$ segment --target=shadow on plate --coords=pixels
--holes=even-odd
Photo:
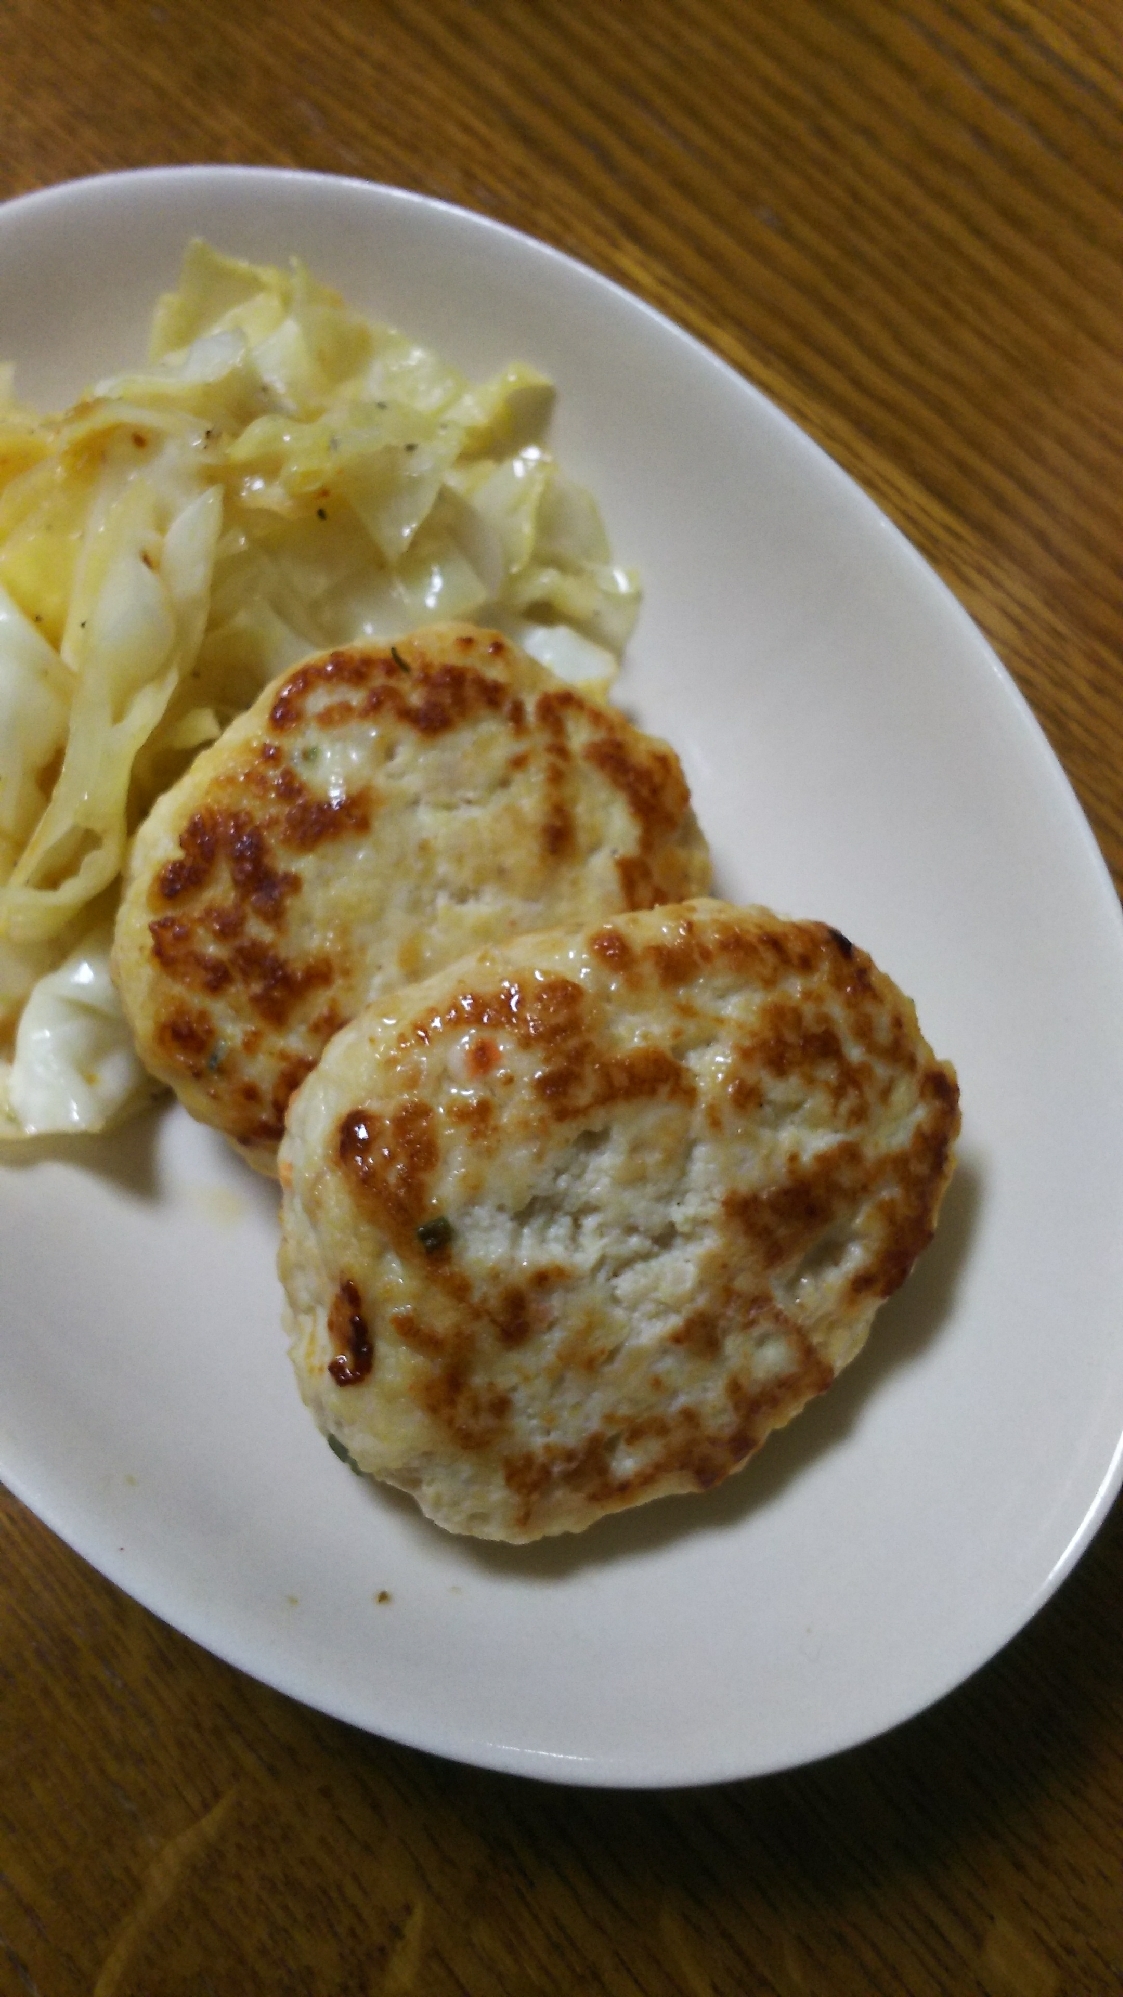
[[[174,1109],[170,1096],[113,1131],[102,1135],[46,1136],[13,1141],[0,1139],[0,1168],[27,1170],[51,1163],[78,1168],[110,1180],[137,1200],[155,1201],[160,1195],[158,1152],[161,1119]]]
[[[114,1131],[101,1135],[58,1136],[0,1141],[0,1168],[28,1169],[58,1163],[110,1181],[136,1200],[155,1203],[169,1191],[159,1164],[163,1122],[170,1117],[186,1118],[169,1093],[151,1107]],[[197,1123],[190,1126],[197,1159],[197,1172],[203,1189],[211,1193],[216,1211],[225,1194],[230,1209],[222,1217],[233,1218],[238,1208],[249,1206],[275,1221],[281,1199],[278,1181],[255,1170],[239,1158],[220,1133]]]
[[[982,1172],[971,1161],[961,1160],[944,1202],[937,1236],[902,1290],[879,1312],[867,1347],[827,1393],[817,1399],[789,1426],[771,1437],[756,1460],[707,1496],[670,1497],[603,1520],[582,1534],[549,1538],[521,1547],[458,1538],[457,1551],[495,1579],[548,1582],[565,1579],[582,1568],[653,1552],[686,1534],[731,1529],[780,1498],[792,1480],[846,1439],[886,1379],[927,1350],[951,1315],[978,1224],[983,1194]],[[426,1526],[410,1499],[383,1489],[379,1495],[411,1512],[422,1530]]]

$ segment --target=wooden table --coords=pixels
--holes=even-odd
[[[794,415],[896,519],[973,613],[1027,693],[1069,772],[1118,881],[1123,869],[1123,590],[1119,536],[1123,446],[1123,14],[1116,0],[512,0],[336,0],[332,8],[241,0],[9,0],[0,18],[0,195],[106,169],[200,160],[277,163],[366,176],[444,196],[546,238],[637,290],[711,344]],[[219,1664],[114,1591],[10,1498],[0,1508],[0,1990],[15,1997],[148,1997],[607,1992],[635,1997],[893,1992],[1055,1997],[1123,1991],[1123,1512],[1118,1505],[1075,1575],[1029,1629],[969,1685],[891,1736],[812,1769],[718,1790],[664,1794],[576,1793],[446,1765],[323,1720]]]

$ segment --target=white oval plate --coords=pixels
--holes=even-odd
[[[0,1176],[0,1473],[26,1504],[117,1584],[211,1650],[301,1700],[371,1730],[467,1761],[579,1783],[691,1784],[773,1770],[855,1744],[916,1712],[976,1669],[1024,1623],[1068,1571],[1104,1515],[1123,1472],[1123,924],[1110,882],[1071,791],[1027,708],[967,615],[872,503],[772,405],[672,324],[583,267],[484,219],[394,189],[268,170],[201,168],[109,177],[38,193],[0,209],[0,357],[15,359],[20,392],[48,407],[142,353],[149,312],[193,232],[257,260],[299,255],[359,307],[400,324],[477,374],[520,355],[557,379],[559,455],[600,497],[618,556],[641,566],[647,595],[622,697],[681,751],[727,895],[826,920],[860,940],[916,1000],[928,1038],[959,1067],[965,1112],[962,1158],[935,1244],[849,1374],[737,1478],[709,1497],[670,1501],[522,1551],[453,1540],[427,1524],[406,1500],[357,1480],[330,1453],[297,1399],[280,1327],[274,1193],[177,1109],[86,1147],[10,1148]]]

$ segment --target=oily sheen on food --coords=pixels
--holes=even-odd
[[[529,936],[482,951],[365,1009],[333,1042],[291,1103],[280,1165],[284,1193],[281,1268],[296,1379],[319,1425],[356,1467],[412,1493],[429,1518],[453,1531],[513,1542],[586,1527],[604,1514],[668,1493],[704,1490],[737,1469],[860,1351],[880,1303],[902,1283],[931,1235],[950,1172],[959,1119],[956,1077],[923,1040],[912,1004],[849,939],[829,927],[701,899]]]
[[[255,1165],[271,1172],[289,1098],[332,1036],[361,1006],[481,945],[529,930],[584,922],[706,890],[710,863],[676,755],[614,710],[568,686],[497,632],[452,624],[390,644],[347,647],[309,660],[275,682],[155,805],[137,836],[116,931],[113,972],[142,1058],[197,1117],[223,1130]]]

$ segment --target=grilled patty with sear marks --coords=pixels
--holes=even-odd
[[[367,1010],[336,1038],[292,1102],[281,1161],[287,1323],[299,1386],[321,1427],[360,1469],[412,1493],[432,1520],[454,1531],[513,1541],[585,1527],[603,1514],[670,1492],[705,1490],[736,1469],[858,1353],[879,1304],[900,1285],[933,1232],[959,1125],[957,1080],[921,1038],[912,1004],[846,937],[823,925],[702,900],[530,937],[479,953]]]
[[[562,682],[497,633],[447,625],[388,645],[351,646],[308,661],[273,683],[155,806],[137,835],[115,937],[114,974],[142,1058],[198,1118],[223,1130],[258,1167],[273,1171],[288,1099],[331,1037],[363,1004],[488,942],[559,924],[573,925],[705,891],[710,861],[674,751]]]

